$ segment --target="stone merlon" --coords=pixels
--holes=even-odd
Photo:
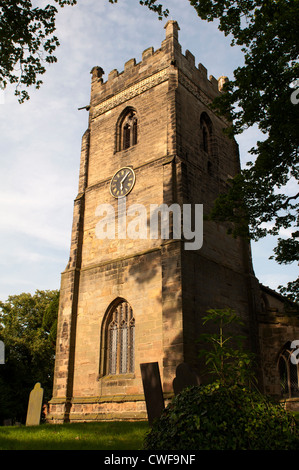
[[[94,107],[115,95],[151,76],[168,68],[170,70],[183,73],[193,84],[205,94],[208,100],[212,100],[222,91],[224,83],[228,80],[227,77],[221,76],[218,81],[213,75],[207,76],[207,69],[200,63],[196,67],[194,55],[188,50],[183,55],[178,38],[178,33],[180,29],[177,21],[169,20],[164,27],[166,34],[160,48],[155,51],[153,47],[149,47],[143,51],[141,61],[137,63],[135,58],[128,59],[124,65],[124,70],[120,72],[114,69],[108,74],[107,82],[103,80],[104,70],[100,67],[94,67],[91,71],[92,76],[91,99],[91,107]]]

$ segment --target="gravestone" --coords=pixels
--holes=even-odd
[[[26,426],[28,426],[39,425],[40,423],[42,404],[44,390],[41,387],[40,383],[36,383],[33,390],[30,393],[28,407],[27,411]]]
[[[195,370],[191,368],[189,364],[185,363],[182,363],[177,366],[176,371],[176,376],[173,381],[173,387],[175,395],[179,393],[184,389],[189,386],[198,385],[200,385],[200,379],[199,375]]]
[[[0,364],[5,364],[5,346],[3,341],[0,341]]]
[[[4,419],[3,422],[3,426],[12,426],[13,422],[12,424],[12,419]]]
[[[152,363],[146,363],[140,364],[141,372],[142,379],[147,411],[149,424],[151,426],[154,420],[155,419],[160,417],[163,410],[165,406],[164,401],[162,388],[160,375],[158,362],[154,362]]]

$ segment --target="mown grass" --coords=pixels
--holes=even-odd
[[[6,426],[0,427],[0,450],[138,450],[142,449],[143,441],[146,433],[149,429],[148,422],[99,422],[97,423],[76,423],[56,425],[50,424],[43,424],[39,426],[25,427],[27,426]]]
[[[149,430],[148,422],[99,422],[97,423],[77,423],[57,425],[49,424],[43,424],[39,426],[0,426],[0,450],[106,450],[110,451],[117,450],[141,450],[143,446],[143,442],[146,434]],[[294,416],[299,426],[299,413],[294,413]]]

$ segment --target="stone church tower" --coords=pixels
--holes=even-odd
[[[267,345],[260,340],[259,316],[263,305],[260,285],[254,275],[249,247],[244,241],[227,236],[225,225],[203,221],[203,244],[186,250],[187,232],[175,237],[174,220],[170,216],[170,233],[168,237],[152,236],[148,232],[141,237],[136,225],[129,238],[127,231],[134,210],[143,207],[149,223],[151,204],[185,208],[203,204],[204,215],[208,213],[217,195],[226,189],[226,180],[240,170],[237,144],[222,134],[227,122],[211,112],[209,105],[220,92],[224,79],[207,78],[207,71],[201,63],[197,68],[192,52],[182,53],[178,38],[179,25],[174,21],[168,21],[165,27],[166,37],[158,50],[146,49],[139,64],[133,59],[126,62],[123,72],[111,71],[106,82],[102,80],[103,69],[93,67],[88,130],[83,134],[78,194],[75,200],[69,263],[61,277],[61,287],[53,397],[50,403],[48,420],[54,422],[111,419],[147,419],[140,368],[141,363],[158,361],[165,400],[173,395],[173,382],[177,366],[184,361],[197,367],[197,339],[202,330],[201,318],[209,308],[231,307],[241,315],[246,326],[244,333],[248,338],[248,347],[257,352]],[[262,379],[270,387],[272,376],[265,372]],[[106,220],[106,238],[103,233],[102,220]],[[264,314],[263,325],[272,323]],[[125,219],[124,202],[129,215]],[[279,376],[274,379],[277,388]]]

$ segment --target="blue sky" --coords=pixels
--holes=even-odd
[[[57,17],[57,34],[61,44],[56,53],[59,62],[49,66],[43,78],[44,83],[39,91],[29,90],[32,99],[22,105],[18,104],[12,89],[6,90],[0,101],[0,127],[1,131],[0,148],[1,169],[0,178],[0,300],[5,300],[10,295],[26,292],[34,293],[36,289],[58,289],[60,285],[60,275],[68,262],[73,209],[73,201],[77,194],[81,138],[87,127],[88,113],[77,109],[89,103],[91,70],[97,64],[105,70],[105,80],[112,69],[123,70],[125,62],[134,57],[138,63],[141,59],[142,51],[151,46],[158,50],[165,36],[164,21],[158,21],[157,16],[145,7],[140,6],[138,0],[119,0],[118,4],[112,5],[106,0],[78,0],[78,6],[61,8]],[[197,65],[200,61],[208,70],[208,75],[232,77],[234,68],[242,64],[242,52],[237,48],[231,48],[230,40],[217,30],[217,24],[201,21],[186,0],[166,0],[162,3],[171,10],[169,18],[177,20],[180,26],[179,39],[184,53],[187,48],[195,55]],[[280,266],[269,258],[276,243],[270,237],[252,245],[254,268],[259,281],[273,289],[297,277],[297,265]],[[248,151],[255,143],[259,135],[255,127],[238,137],[242,166],[248,159]]]

